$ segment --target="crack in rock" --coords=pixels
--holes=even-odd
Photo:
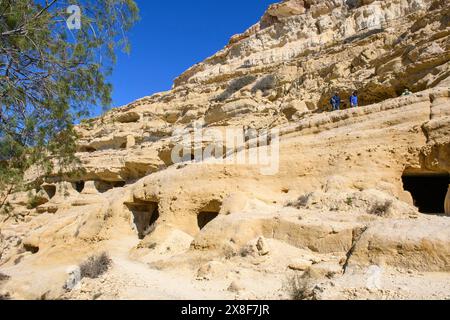
[[[349,262],[356,248],[356,245],[362,237],[369,227],[368,226],[362,227],[364,228],[354,230],[354,234],[351,248],[350,249],[347,253],[346,256],[346,260],[343,266],[343,274],[346,274],[348,268]]]

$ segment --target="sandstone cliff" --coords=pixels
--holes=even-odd
[[[146,97],[81,124],[77,129],[80,135],[78,150],[82,168],[76,177],[51,176],[35,194],[39,202],[37,208],[29,209],[26,194],[14,194],[10,200],[14,207],[13,215],[0,225],[0,270],[12,278],[0,285],[0,289],[17,298],[62,297],[91,298],[101,293],[104,298],[235,298],[237,293],[239,298],[287,298],[284,282],[287,275],[310,270],[320,290],[314,292],[316,298],[413,298],[450,298],[450,287],[439,284],[433,290],[398,288],[406,272],[418,276],[423,283],[450,283],[450,220],[444,213],[450,214],[450,193],[448,189],[450,168],[450,8],[448,0],[329,0],[288,0],[271,6],[259,22],[240,35],[234,36],[223,50],[186,71],[176,79],[172,90]],[[113,269],[100,280],[109,285],[105,290],[99,282],[83,280],[84,289],[65,292],[63,288],[68,278],[67,267],[78,265],[93,253],[108,251],[114,260]],[[222,150],[227,146],[226,133],[231,129],[243,132],[243,147],[224,154],[225,161],[197,161],[196,156],[208,150]],[[263,174],[268,164],[237,163],[236,158],[248,159],[253,150],[261,151],[275,146],[279,157],[273,172]],[[365,273],[373,265],[385,269],[385,287],[367,292]],[[339,92],[345,99],[342,111],[331,112],[327,102],[334,92]],[[270,131],[278,132],[267,147],[260,145],[252,134]],[[355,90],[359,91],[361,107],[348,109],[347,97]],[[186,143],[186,136],[194,136],[201,125],[203,136],[200,144]],[[172,158],[180,146],[189,153],[181,164]],[[155,290],[149,293],[137,290],[140,285]],[[414,94],[401,97],[404,88],[412,90]],[[37,172],[29,172],[28,179],[37,179]],[[421,182],[431,183],[428,192]],[[179,283],[190,289],[179,289]]]

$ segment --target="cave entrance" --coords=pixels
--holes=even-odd
[[[445,211],[444,203],[449,186],[450,175],[447,173],[434,173],[405,173],[402,178],[404,187],[405,190],[410,192],[414,201],[414,205],[418,208],[421,213],[428,214],[443,214]]]
[[[222,204],[220,201],[214,200],[210,202],[200,210],[197,216],[197,221],[199,229],[201,230],[205,227],[216,218],[218,217],[221,209]]]
[[[85,186],[85,182],[83,181],[79,181],[74,183],[73,184],[74,188],[77,192],[81,193],[84,190]]]
[[[144,201],[140,202],[127,203],[126,205],[133,215],[134,220],[134,224],[137,230],[139,239],[144,239],[151,231],[157,221],[159,217],[159,211],[157,202],[151,202]]]
[[[92,153],[98,151],[95,148],[87,146],[83,146],[79,148],[79,152],[86,153]]]
[[[199,213],[197,219],[199,228],[201,230],[208,224],[216,218],[219,214],[219,212],[204,212],[204,211]]]
[[[98,192],[99,191],[101,193],[105,193],[115,188],[121,188],[125,186],[126,184],[127,183],[123,181],[115,182],[110,182],[98,180],[99,181],[95,181],[94,184]]]
[[[44,185],[42,187],[46,194],[48,195],[49,199],[52,199],[56,194],[57,189],[55,185]]]
[[[40,247],[29,244],[25,244],[24,245],[23,244],[25,251],[29,252],[33,254],[37,254],[39,252],[39,248]]]

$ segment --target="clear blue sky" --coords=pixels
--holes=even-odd
[[[110,80],[113,85],[113,106],[117,107],[131,102],[137,99],[157,92],[169,90],[175,78],[191,66],[205,59],[224,47],[232,35],[242,32],[258,21],[270,4],[279,1],[275,0],[229,0],[225,1],[211,0],[179,0],[165,1],[137,0],[141,13],[141,20],[133,29],[130,34],[132,50],[130,55],[120,53],[112,76]],[[97,116],[102,112],[100,107],[92,111],[92,116]]]

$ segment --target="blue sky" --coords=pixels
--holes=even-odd
[[[169,90],[175,78],[191,66],[205,59],[224,47],[232,35],[242,32],[258,21],[270,4],[279,1],[273,0],[229,0],[225,1],[211,0],[196,0],[186,1],[178,0],[166,1],[136,0],[141,10],[141,21],[134,27],[129,36],[131,41],[132,50],[130,55],[119,53],[117,64],[110,81],[113,85],[113,107],[121,106],[137,99],[157,92]],[[101,114],[101,107],[92,109],[92,117]]]

